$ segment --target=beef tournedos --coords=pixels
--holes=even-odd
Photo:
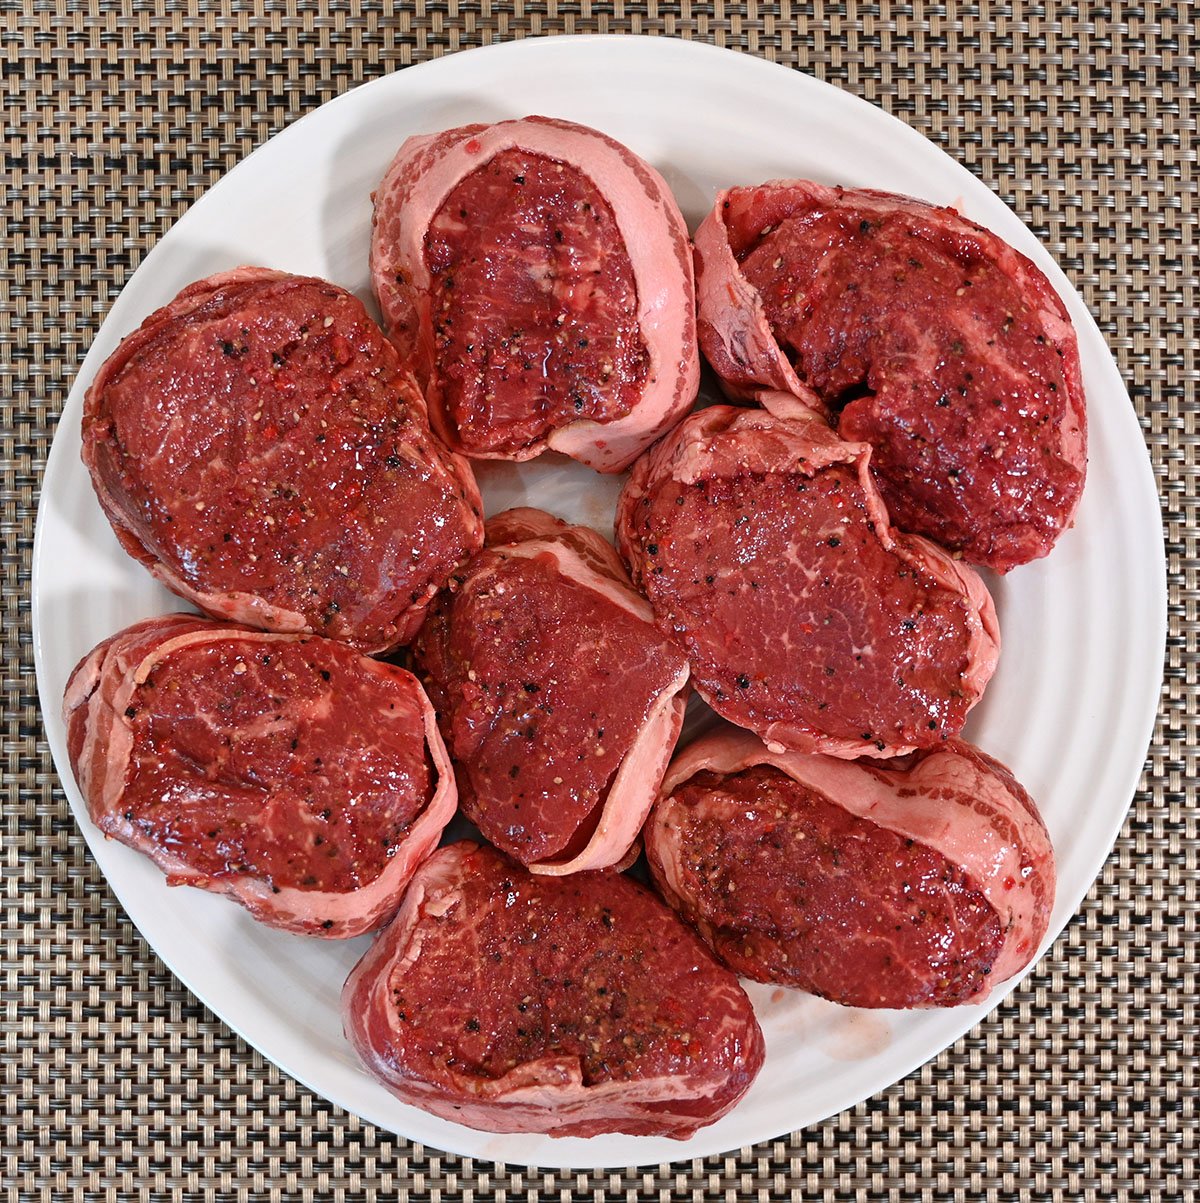
[[[342,643],[310,636],[272,634],[179,613],[147,620],[106,639],[76,666],[63,705],[72,767],[92,819],[103,832],[152,858],[171,883],[193,885],[230,896],[265,923],[296,932],[341,939],[372,930],[393,917],[410,874],[433,849],[456,807],[455,782],[431,707],[415,677],[401,669],[361,655]]]
[[[682,653],[654,627],[651,608],[633,589],[613,547],[589,529],[569,525],[537,509],[514,509],[488,520],[486,548],[456,573],[419,635],[413,649],[456,768],[461,806],[488,840],[537,872],[565,873],[614,865],[626,857],[650,808],[682,727],[689,667]]]
[[[946,1006],[977,1002],[1031,961],[1046,933],[1055,894],[1054,856],[1046,830],[1029,795],[1005,767],[962,740],[900,761],[853,763],[820,755],[772,753],[750,733],[727,728],[696,741],[673,762],[645,832],[646,851],[654,880],[667,900],[698,929],[723,962],[743,976],[800,988],[846,1005],[872,1007]]]
[[[684,1138],[723,1115],[743,1096],[761,1067],[765,1046],[749,1000],[733,974],[717,964],[699,938],[650,892],[621,874],[599,871],[560,877],[535,876],[491,848],[460,842],[437,851],[415,875],[397,919],[376,940],[346,981],[342,1002],[346,1034],[369,1070],[402,1100],[471,1127],[504,1132],[545,1132],[558,1136],[588,1136],[609,1132]]]
[[[367,652],[381,652],[411,639],[427,606],[456,563],[482,543],[481,502],[467,461],[448,453],[430,434],[423,400],[399,364],[394,349],[351,293],[320,280],[249,266],[198,281],[145,321],[103,365],[85,397],[83,456],[102,506],[125,550],[172,590],[214,616],[285,632],[309,631],[344,640]]]
[[[93,823],[183,883],[228,896],[271,927],[333,939],[378,933],[343,985],[343,1029],[366,1069],[402,1102],[483,1131],[690,1137],[741,1101],[764,1063],[764,1038],[739,977],[805,990],[844,1005],[881,1008],[973,1004],[1030,964],[1048,930],[1055,889],[1054,851],[1036,806],[1008,769],[959,737],[996,668],[1001,641],[993,601],[971,562],[1003,572],[1046,554],[1073,520],[1086,476],[1086,416],[1076,335],[1055,289],[1026,257],[956,212],[899,196],[785,180],[723,191],[691,244],[677,204],[660,173],[607,134],[556,118],[534,116],[407,138],[376,191],[369,266],[387,335],[350,292],[319,279],[246,266],[195,282],[151,316],[104,363],[84,398],[83,460],[120,544],[163,584],[207,613],[151,618],[109,637],[77,664],[63,697],[69,756]],[[487,521],[468,457],[521,462],[550,450],[607,474],[633,468],[616,504],[616,544],[534,508],[509,509]],[[689,685],[728,723],[678,751]],[[694,412],[702,349],[734,401]],[[438,845],[459,804],[486,841]],[[656,894],[624,873],[643,846]],[[409,644],[416,675],[376,658]]]
[[[389,333],[425,389],[434,427],[451,447],[473,457],[527,460],[550,447],[605,473],[619,471],[690,408],[696,396],[699,369],[692,260],[687,230],[666,182],[651,167],[609,136],[569,122],[540,116],[410,138],[403,144],[376,194],[371,275]]]
[[[894,524],[1001,572],[1045,555],[1071,523],[1081,495],[1086,467],[1086,412],[1077,342],[1067,311],[1046,277],[1031,261],[997,236],[955,212],[903,196],[788,180],[724,191],[695,235],[702,349],[732,393],[742,395],[764,388],[790,392],[833,421],[844,438],[872,445],[872,470]]]
[[[619,499],[616,524],[619,546],[661,627],[689,656],[695,689],[718,713],[778,747],[846,756],[889,756],[940,744],[957,734],[993,673],[1000,645],[994,606],[977,573],[923,539],[893,531],[868,471],[870,448],[843,442],[795,401],[791,418],[717,405],[692,414],[637,463]]]

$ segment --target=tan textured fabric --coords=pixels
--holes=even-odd
[[[1200,557],[1197,509],[1197,229],[1194,7],[1165,4],[1102,7],[827,0],[765,4],[567,0],[549,5],[282,0],[0,0],[5,41],[4,234],[0,313],[4,707],[3,1135],[0,1176],[7,1199],[144,1197],[186,1199],[532,1199],[1191,1199],[1196,1175],[1197,830],[1195,813]],[[531,1173],[439,1154],[380,1132],[311,1095],[231,1035],[172,978],[130,925],[94,867],[58,787],[40,727],[28,626],[28,578],[38,481],[57,417],[90,337],[127,277],[163,230],[219,175],[299,114],[382,72],[461,48],[532,33],[653,32],[717,41],[795,66],[856,92],[907,120],[986,180],[1046,242],[1099,318],[1134,397],[1161,484],[1170,555],[1171,599],[1167,689],[1142,791],[1101,879],[1049,957],[1003,1010],[911,1078],[823,1125],[733,1156],[639,1172]]]

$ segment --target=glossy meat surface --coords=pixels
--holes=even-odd
[[[465,451],[518,453],[574,419],[608,422],[630,413],[644,385],[649,362],[638,325],[638,299],[631,265],[611,208],[587,178],[548,158],[514,149],[502,152],[460,182],[439,208],[426,239],[437,362],[436,370],[444,384],[444,403]]]
[[[648,811],[681,727],[688,670],[683,655],[654,627],[649,610],[630,585],[612,548],[589,530],[568,526],[540,511],[516,509],[488,522],[488,547],[460,570],[423,628],[414,650],[457,770],[462,808],[491,842],[536,871],[574,871],[613,865],[625,857]]]
[[[384,651],[411,638],[429,602],[456,563],[483,542],[479,495],[468,464],[445,450],[428,430],[424,401],[399,366],[394,350],[353,295],[320,280],[243,267],[193,284],[125,340],[99,371],[85,402],[83,454],[102,505],[124,547],[170,588],[215,616],[283,632],[310,631],[349,642],[364,651]]]

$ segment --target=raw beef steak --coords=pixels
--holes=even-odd
[[[487,547],[454,576],[413,646],[457,771],[461,807],[490,841],[538,873],[566,873],[618,864],[630,850],[650,808],[682,726],[688,669],[684,655],[654,627],[651,608],[633,589],[613,548],[594,531],[566,524],[539,510],[521,509],[504,512],[487,523]]]
[[[824,756],[770,752],[752,734],[728,728],[690,745],[673,763],[644,835],[654,881],[671,904],[698,929],[723,962],[744,976],[801,988],[840,1003],[863,1007],[947,1006],[975,1002],[1030,963],[1047,931],[1055,891],[1054,852],[1034,804],[1006,767],[959,740],[900,762],[852,763]]]
[[[320,936],[349,937],[374,929],[392,917],[411,873],[434,848],[456,805],[454,778],[427,699],[413,675],[357,653],[339,641],[267,633],[178,614],[144,621],[106,640],[79,663],[68,684],[64,704],[70,762],[93,821],[103,832],[154,859],[172,885],[187,884],[229,895],[271,926]]]
[[[398,915],[350,974],[343,993],[344,1030],[366,1066],[400,1099],[446,1119],[484,1130],[586,1137],[611,1132],[684,1138],[726,1113],[745,1093],[761,1067],[765,1046],[749,1000],[732,973],[717,964],[696,934],[646,889],[616,872],[585,873],[563,878],[534,876],[495,850],[460,842],[440,849],[417,871]]]
[[[951,210],[897,195],[831,188],[805,181],[781,181],[723,192],[696,235],[701,346],[734,394],[765,388],[789,391],[835,422],[843,437],[873,446],[872,469],[894,524],[1001,572],[1046,554],[1071,522],[1083,489],[1086,461],[1086,412],[1076,337],[1065,308],[1041,270],[1003,240]]]
[[[720,715],[761,735],[771,746],[843,756],[890,756],[939,745],[957,733],[993,673],[1000,645],[994,606],[977,574],[922,538],[893,532],[869,473],[870,448],[842,441],[793,399],[793,418],[717,405],[690,416],[637,463],[617,503],[618,543],[663,632],[676,639],[690,660],[694,687]]]
[[[694,284],[687,230],[669,189],[658,173],[618,142],[596,131],[554,118],[534,117],[410,138],[403,144],[376,194],[371,274],[389,332],[426,390],[434,426],[451,447],[473,457],[525,460],[550,447],[605,473],[619,471],[692,406],[698,385]]]
[[[103,365],[86,395],[82,451],[101,505],[124,548],[169,588],[214,616],[279,631],[320,633],[375,653],[411,640],[427,606],[458,561],[482,545],[481,503],[470,467],[431,437],[423,400],[398,364],[396,353],[355,297],[328,282],[258,268],[241,268],[194,283],[144,322]]]

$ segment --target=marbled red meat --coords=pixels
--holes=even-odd
[[[1076,336],[1065,308],[1041,270],[1002,239],[949,209],[885,193],[830,188],[805,181],[779,181],[724,192],[696,235],[701,347],[732,393],[739,395],[765,388],[789,391],[833,421],[844,438],[873,446],[872,471],[894,523],[1001,572],[1046,554],[1074,518],[1086,471],[1086,413]]]
[[[819,755],[773,754],[751,734],[726,728],[693,744],[673,762],[644,835],[653,879],[669,902],[698,929],[723,962],[744,976],[803,989],[843,1004],[864,1007],[948,1006],[976,1002],[1031,961],[1046,933],[1055,892],[1054,858],[1048,835],[1029,796],[1005,767],[961,740],[898,762],[855,764]]]
[[[555,428],[579,418],[602,423],[628,416],[645,386],[649,363],[637,319],[637,294],[632,270],[611,208],[587,179],[542,156],[512,149],[496,155],[485,167],[466,176],[451,192],[434,217],[426,237],[436,349],[444,408],[465,449],[511,454],[545,439]],[[550,301],[573,301],[551,315]],[[602,265],[599,283],[593,276],[592,262]]]
[[[455,575],[413,647],[455,764],[462,808],[490,841],[538,873],[562,873],[611,866],[626,857],[646,816],[681,729],[689,668],[682,653],[655,628],[649,606],[633,589],[612,547],[592,531],[566,524],[539,510],[508,510],[487,523],[487,547]]]
[[[212,615],[284,632],[312,631],[375,653],[411,640],[426,608],[457,562],[482,543],[481,504],[471,469],[430,435],[423,399],[357,298],[325,281],[256,268],[241,268],[194,283],[144,322],[103,365],[86,395],[82,452],[102,506],[124,548],[167,586]]]
[[[694,687],[717,712],[778,746],[842,756],[892,755],[939,744],[958,733],[994,670],[1000,643],[993,604],[977,574],[923,539],[892,531],[868,470],[870,448],[838,440],[821,421],[793,402],[792,418],[716,405],[691,416],[637,463],[617,506],[618,543],[663,632],[675,638],[690,660]]]
[[[692,268],[686,226],[663,178],[628,149],[597,131],[556,119],[532,117],[410,138],[402,146],[376,194],[371,274],[390,335],[425,386],[435,427],[450,446],[473,457],[525,460],[550,447],[602,471],[619,471],[691,406],[699,383]]]
[[[361,655],[342,643],[317,637],[270,634],[187,615],[145,620],[104,641],[77,666],[67,686],[64,709],[72,767],[93,820],[102,831],[154,859],[172,884],[187,884],[227,894],[271,926],[328,937],[356,936],[391,919],[409,876],[434,847],[455,809],[455,783],[430,704],[412,674]]]
[[[460,842],[437,851],[415,875],[399,914],[349,975],[343,994],[344,1030],[366,1066],[400,1099],[447,1119],[484,1130],[586,1137],[611,1132],[684,1138],[728,1111],[746,1092],[764,1061],[763,1040],[749,1000],[731,972],[716,964],[700,939],[649,891],[620,874],[607,872],[535,877],[495,850]]]

